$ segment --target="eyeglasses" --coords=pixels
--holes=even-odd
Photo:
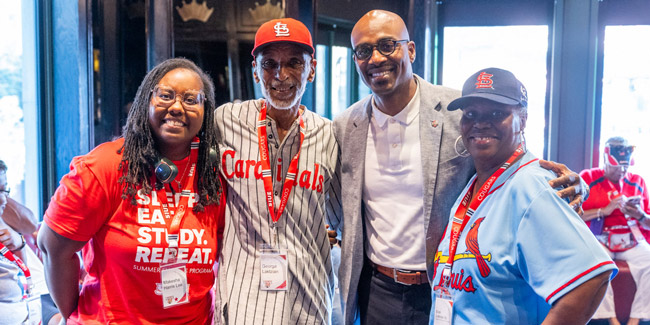
[[[6,188],[1,190],[0,189],[0,194],[3,194],[8,197],[10,194],[10,188]]]
[[[181,103],[185,109],[189,110],[194,111],[198,110],[205,100],[205,95],[202,91],[188,90],[181,94],[176,94],[174,90],[169,88],[163,87],[157,85],[152,91],[153,97],[155,98],[159,105],[167,107],[174,105],[179,95],[181,98]]]
[[[395,50],[398,43],[404,42],[408,42],[409,40],[387,40],[380,40],[377,44],[373,45],[369,44],[362,44],[357,47],[353,50],[355,55],[358,60],[366,60],[370,58],[375,48],[379,51],[382,55],[387,56],[391,55]]]

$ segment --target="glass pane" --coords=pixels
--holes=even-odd
[[[349,97],[350,92],[349,89],[349,82],[350,78],[349,74],[350,62],[352,53],[350,48],[338,46],[332,46],[332,72],[331,79],[332,83],[331,102],[331,113],[330,118],[334,117],[339,113],[345,110],[348,106],[350,102]]]
[[[602,147],[609,137],[621,136],[627,139],[631,145],[637,145],[634,154],[635,165],[630,168],[631,172],[639,174],[647,179],[650,175],[650,147],[647,142],[650,137],[650,128],[647,123],[650,119],[650,60],[650,41],[650,26],[645,25],[637,26],[606,26],[604,42],[604,60],[600,143]],[[603,162],[601,157],[599,163],[601,167]]]
[[[371,94],[371,90],[370,89],[363,81],[364,80],[359,80],[358,88],[358,92],[359,96],[358,100],[365,98],[366,96]],[[361,79],[361,77],[358,78]]]
[[[1,1],[0,6],[0,29],[12,32],[5,32],[0,40],[0,158],[8,167],[7,176],[12,198],[24,204],[36,213],[40,214],[38,178],[37,131],[36,110],[36,86],[35,73],[36,69],[35,52],[34,7],[32,2],[10,1]]]
[[[479,27],[444,27],[443,77],[443,85],[460,90],[464,82],[470,75],[483,68],[496,67],[508,70],[514,73],[517,77],[527,88],[529,98],[528,117],[525,132],[527,149],[542,159],[544,146],[545,108],[548,38],[548,26],[501,26]]]
[[[328,81],[326,73],[326,64],[327,46],[323,45],[316,45],[316,58],[317,62],[316,69],[315,81],[316,103],[315,112],[322,116],[326,116],[327,109],[326,105],[326,85]]]

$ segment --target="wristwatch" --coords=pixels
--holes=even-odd
[[[17,248],[11,251],[19,251],[23,249],[26,245],[26,241],[23,235],[21,233],[20,236],[22,242],[21,245]]]

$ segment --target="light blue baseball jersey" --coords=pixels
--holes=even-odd
[[[450,292],[453,296],[453,324],[540,324],[556,300],[586,281],[607,270],[614,270],[612,277],[617,271],[615,265],[577,214],[556,193],[547,182],[557,176],[540,167],[534,155],[527,153],[497,179],[487,197],[477,209],[460,235],[451,274]],[[440,285],[442,272],[449,253],[450,229],[448,225],[435,257],[435,269],[432,286]],[[473,180],[474,176],[453,206],[450,215],[450,221]],[[436,296],[434,291],[432,298],[435,307]],[[472,254],[478,249],[480,254]],[[433,307],[431,321],[433,325]]]

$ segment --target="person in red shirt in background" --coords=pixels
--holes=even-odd
[[[146,75],[137,92],[121,138],[100,145],[87,154],[73,159],[69,173],[64,176],[46,211],[38,239],[43,255],[47,283],[54,300],[69,324],[213,324],[213,288],[215,278],[213,270],[223,229],[225,197],[216,154],[219,150],[217,130],[213,122],[215,104],[213,84],[209,76],[188,59],[169,59],[156,66]],[[76,253],[82,249],[84,267],[87,273],[79,291],[80,263]]]
[[[582,217],[613,259],[623,260],[627,261],[631,274],[637,285],[637,289],[633,302],[630,315],[630,319],[627,324],[634,325],[638,324],[640,319],[650,319],[650,246],[646,240],[650,240],[650,199],[644,179],[640,176],[627,171],[629,166],[633,164],[632,155],[635,146],[629,146],[626,139],[619,137],[614,137],[607,140],[604,152],[605,169],[595,168],[582,171],[580,175],[590,187],[590,194],[588,198],[583,204],[584,213]],[[610,284],[604,299],[593,318],[608,318],[611,324],[619,324],[615,314],[612,289]]]

